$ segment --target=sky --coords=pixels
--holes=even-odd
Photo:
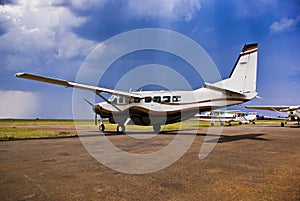
[[[90,53],[101,43],[117,35],[131,30],[147,28],[160,28],[174,31],[189,37],[201,46],[208,53],[218,69],[222,78],[226,78],[230,73],[241,49],[245,43],[257,42],[259,46],[257,90],[261,99],[256,99],[237,107],[244,110],[244,105],[300,105],[300,2],[296,0],[191,0],[118,0],[73,0],[0,0],[0,118],[48,118],[59,119],[72,118],[72,89],[15,78],[14,74],[18,72],[27,72],[74,81],[82,64]],[[167,66],[173,66],[178,72],[185,72],[185,76],[190,78],[189,82],[194,89],[203,85],[203,81],[194,76],[193,72],[185,69],[186,64],[170,55],[155,51],[145,51],[128,55],[114,63],[115,67],[106,72],[105,80],[99,83],[103,87],[113,88],[116,82],[115,78],[119,78],[138,65],[145,65],[152,62]]]

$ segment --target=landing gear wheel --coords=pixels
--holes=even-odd
[[[214,125],[214,123],[210,123],[210,126],[213,127]]]
[[[161,129],[161,126],[159,125],[154,125],[153,128],[154,133],[159,133]]]
[[[104,124],[100,124],[99,127],[99,131],[104,132],[105,130],[105,125]]]
[[[282,122],[281,125],[281,127],[284,127],[284,122]]]
[[[125,126],[121,125],[120,127],[118,124],[117,129],[117,133],[125,134]]]

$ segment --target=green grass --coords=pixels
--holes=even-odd
[[[0,120],[0,141],[9,140],[21,139],[44,138],[62,136],[67,136],[76,135],[76,134],[68,132],[59,131],[42,129],[38,128],[41,125],[63,125],[71,128],[74,127],[74,120]],[[202,128],[210,126],[210,122],[204,121],[188,120],[183,122],[162,126],[162,131],[175,130],[180,130],[195,129]],[[76,121],[76,125],[83,128],[89,128],[97,130],[99,125],[96,126],[92,120],[82,120],[80,121]],[[152,131],[152,126],[145,126],[127,125],[125,130],[131,130]],[[257,120],[255,124],[280,124],[281,120]],[[115,131],[117,124],[111,124],[104,120],[105,127],[106,125],[106,130],[110,130]],[[238,122],[232,122],[232,126],[239,126]],[[215,123],[215,126],[220,126],[220,123]],[[224,126],[229,126],[226,122]],[[33,127],[37,124],[37,128]]]
[[[36,119],[23,119],[25,120],[19,119],[1,119],[0,122],[0,126],[3,125],[37,125],[53,125],[60,124],[67,125],[71,125],[75,122],[72,120],[60,120]]]
[[[10,140],[23,139],[45,138],[49,137],[64,136],[68,136],[71,134],[68,132],[52,131],[42,130],[30,128],[25,128],[7,127],[0,127],[0,141]]]

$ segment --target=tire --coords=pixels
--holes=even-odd
[[[105,125],[104,124],[100,124],[99,126],[99,130],[100,132],[104,132],[105,130]]]
[[[282,122],[281,125],[281,127],[284,127],[284,122]]]
[[[125,134],[125,126],[121,125],[123,126],[119,126],[118,124],[117,129],[117,133]]]

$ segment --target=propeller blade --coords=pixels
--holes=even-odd
[[[86,99],[84,97],[84,99],[88,104],[92,106],[94,113],[95,111],[95,105]],[[95,118],[94,122],[95,120],[95,124],[96,126],[98,121],[97,118],[97,113],[95,113]]]

